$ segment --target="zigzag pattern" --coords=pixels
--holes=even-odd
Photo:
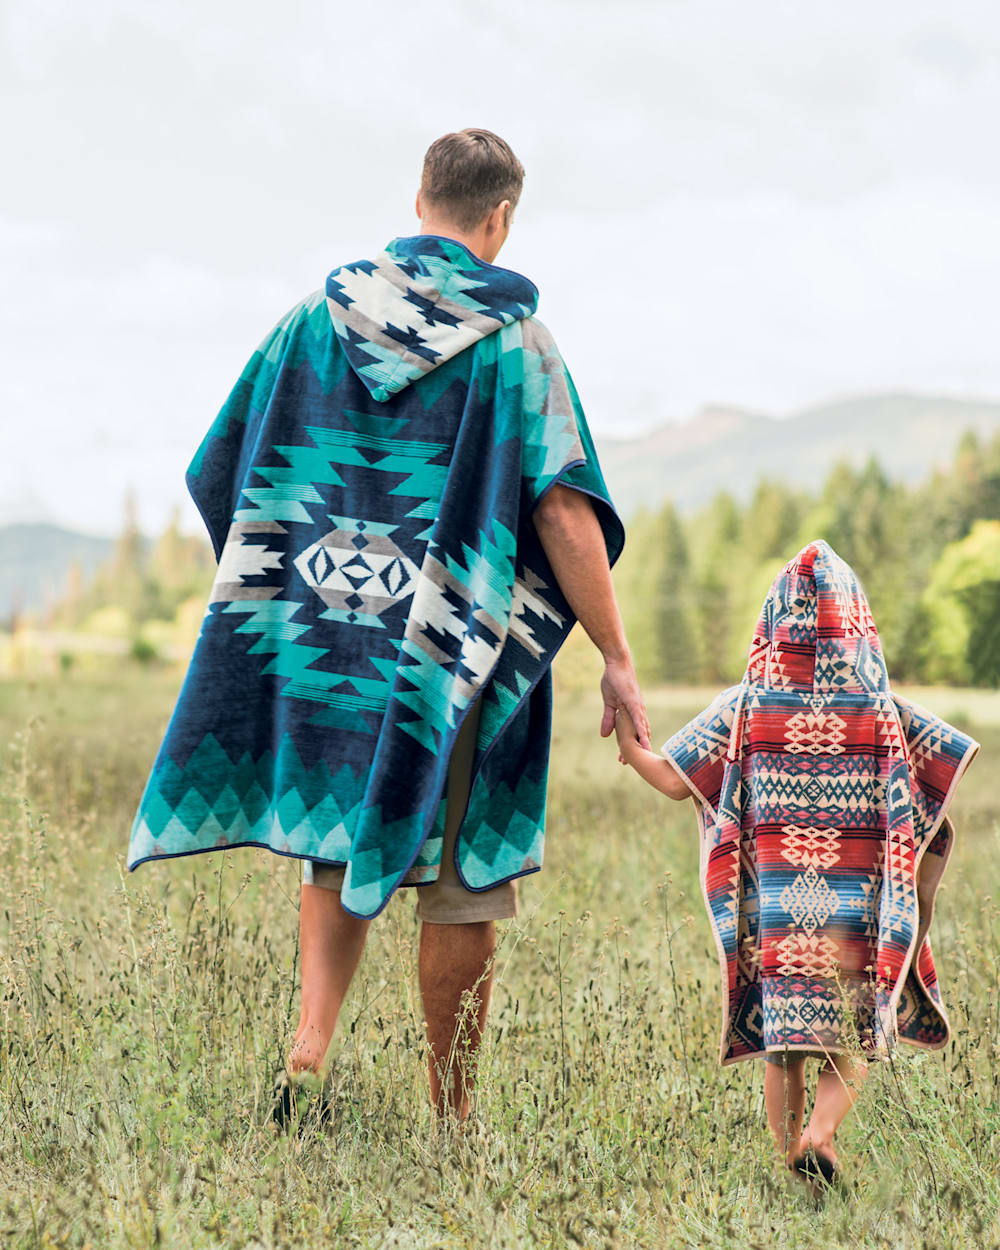
[[[299,848],[316,846],[317,857],[343,861],[350,846],[350,830],[364,794],[364,778],[358,778],[347,765],[333,775],[323,761],[307,770],[289,739],[283,739],[277,759],[269,750],[254,759],[248,751],[234,760],[210,733],[180,767],[168,756],[151,777],[129,853],[142,860],[164,854],[182,854],[213,847],[255,843],[289,854],[301,853]]]
[[[512,786],[504,782],[492,790],[481,775],[470,794],[469,823],[479,831],[474,845],[462,859],[461,867],[464,880],[472,889],[483,889],[497,879],[506,879],[534,871],[541,866],[544,840],[544,828],[528,815],[544,803],[545,791],[545,770],[539,776],[523,771]]]
[[[317,484],[343,487],[345,481],[332,466],[331,459],[320,447],[278,445],[272,450],[287,461],[287,466],[255,465],[253,474],[271,483],[268,487],[244,486],[241,494],[254,506],[236,510],[235,522],[268,521],[313,523],[313,516],[305,506],[306,502],[323,506],[324,497],[316,488]]]
[[[479,531],[479,551],[463,542],[461,560],[455,559],[435,545],[429,545],[421,569],[400,653],[405,659],[398,671],[396,700],[418,714],[417,721],[400,723],[403,731],[413,736],[435,755],[443,735],[456,726],[456,714],[468,707],[481,685],[497,663],[507,639],[515,584],[514,560],[517,544],[512,532],[495,520],[492,525],[492,538]]]
[[[308,432],[324,451],[332,463],[405,475],[405,480],[390,489],[388,494],[419,497],[422,503],[405,515],[433,519],[448,476],[448,465],[436,465],[429,463],[449,450],[447,444],[402,440],[395,436],[376,437],[355,429],[333,430],[308,427]]]

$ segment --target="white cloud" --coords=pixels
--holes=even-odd
[[[945,13],[937,0],[845,1],[835,6],[694,1],[625,3],[432,0],[418,10],[398,0],[361,8],[298,0],[282,6],[211,0],[197,6],[117,0],[10,0],[3,10],[0,106],[12,118],[0,239],[8,296],[0,316],[9,362],[0,379],[1,499],[39,497],[60,518],[98,531],[114,527],[125,485],[139,488],[145,522],[156,527],[183,493],[182,470],[249,353],[275,318],[334,267],[414,228],[411,203],[424,145],[446,127],[488,124],[511,139],[529,170],[524,201],[503,261],[530,274],[542,289],[541,313],[562,345],[598,431],[619,431],[684,414],[713,398],[781,411],[843,391],[896,387],[1000,394],[993,311],[1000,270],[994,226],[1000,209],[1000,177],[987,128],[1000,109],[1000,14],[992,0],[972,0]]]

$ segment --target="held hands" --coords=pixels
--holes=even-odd
[[[654,752],[642,744],[636,727],[627,709],[618,708],[615,718],[615,727],[619,751],[619,761],[624,765],[630,766],[650,785],[671,799],[680,800],[692,797],[692,792],[685,779],[667,758]]]
[[[628,712],[623,709],[618,709],[615,718],[615,730],[619,751],[619,762],[624,765],[633,764],[636,755],[642,748],[637,738],[637,732],[632,719]]]
[[[627,717],[629,728],[633,738],[645,749],[650,749],[650,729],[645,706],[631,659],[627,657],[622,659],[608,660],[601,682],[601,690],[604,702],[604,711],[600,729],[601,737],[608,737],[617,727],[620,750],[622,742],[620,723],[622,716]],[[621,715],[616,725],[616,713]]]

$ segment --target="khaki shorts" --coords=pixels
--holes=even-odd
[[[416,915],[423,921],[441,924],[469,923],[514,918],[518,913],[518,895],[516,879],[483,891],[469,891],[459,880],[454,861],[456,835],[467,806],[480,716],[480,705],[478,701],[469,711],[456,739],[448,770],[445,827],[439,876],[435,882],[413,887],[417,897]],[[333,866],[306,859],[303,878],[304,883],[339,892],[342,888],[346,869],[342,866]]]

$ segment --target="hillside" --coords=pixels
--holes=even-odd
[[[1000,402],[975,402],[920,395],[890,394],[854,398],[813,407],[781,420],[732,407],[708,407],[686,422],[667,424],[630,440],[598,439],[598,446],[605,475],[617,506],[627,518],[643,506],[655,506],[670,496],[682,511],[690,512],[724,488],[744,502],[761,476],[786,480],[805,488],[817,488],[837,459],[859,464],[874,454],[892,478],[908,483],[923,479],[936,467],[949,464],[962,433],[971,429],[986,437],[1000,431]],[[71,563],[78,560],[86,575],[109,554],[113,540],[79,533],[50,523],[0,525],[0,622],[16,607],[30,612],[64,589]]]
[[[0,624],[4,623],[12,610],[33,611],[64,591],[69,570],[74,561],[78,562],[86,577],[109,555],[113,545],[113,539],[82,534],[51,523],[30,523],[0,526]]]
[[[872,455],[879,459],[891,478],[912,484],[950,461],[961,435],[968,429],[989,437],[1000,430],[1000,403],[968,401],[920,395],[890,394],[852,398],[811,408],[781,420],[735,408],[709,407],[687,422],[665,425],[633,440],[599,440],[601,460],[613,499],[626,517],[644,506],[656,506],[669,496],[684,511],[693,510],[723,488],[744,501],[761,477],[790,481],[808,489],[818,487],[833,464],[842,459],[859,466]]]

